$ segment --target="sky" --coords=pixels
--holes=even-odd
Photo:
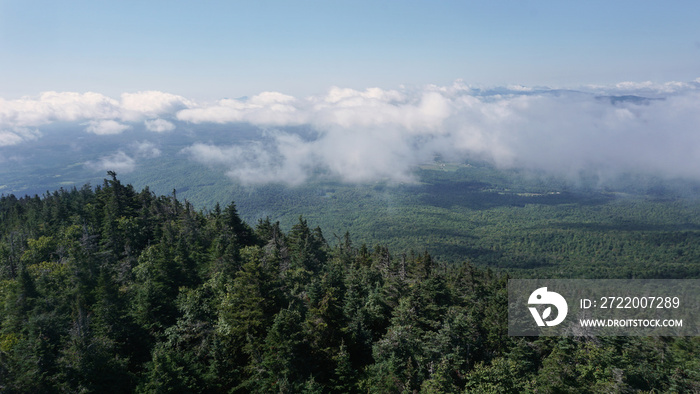
[[[634,81],[688,81],[697,79],[700,68],[700,4],[696,1],[382,1],[151,1],[88,1],[0,0],[0,97],[16,98],[48,91],[91,91],[114,96],[127,92],[158,90],[197,99],[214,99],[250,96],[265,91],[276,91],[299,97],[322,93],[334,86],[358,89],[376,87],[391,89],[401,86],[446,85],[460,78],[468,83],[489,86],[513,84],[566,87]]]
[[[124,137],[113,149],[82,165],[103,172],[111,167],[125,173],[137,170],[145,158],[158,157],[162,151],[155,135],[194,133],[195,142],[181,148],[179,156],[220,169],[232,180],[246,184],[275,183],[301,184],[321,172],[351,183],[384,180],[412,182],[414,167],[438,157],[458,162],[474,156],[502,168],[525,168],[573,178],[582,173],[595,173],[603,181],[631,171],[672,178],[700,178],[700,2],[602,1],[257,1],[253,2],[215,1],[0,1],[0,163],[21,162],[12,152],[17,146],[27,150],[55,131],[50,125],[63,122],[91,136]],[[196,128],[214,124],[230,127],[231,139],[222,141],[197,139]],[[258,128],[258,137],[241,142],[234,134],[241,124]],[[618,99],[632,94],[638,99]]]

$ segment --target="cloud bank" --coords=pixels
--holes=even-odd
[[[363,91],[333,88],[325,96],[300,99],[267,92],[243,102],[224,100],[209,106],[183,110],[177,114],[178,119],[195,123],[250,123],[276,130],[266,133],[264,140],[235,145],[196,144],[184,150],[192,159],[207,164],[225,167],[229,176],[243,183],[278,182],[296,184],[318,174],[330,175],[347,182],[364,182],[380,180],[411,182],[414,166],[431,161],[438,155],[448,161],[462,161],[468,158],[486,160],[502,168],[524,168],[575,178],[583,172],[594,173],[604,182],[628,171],[668,177],[700,178],[700,91],[700,79],[690,83],[622,83],[608,88],[590,87],[585,91],[538,90],[518,86],[494,90],[477,89],[458,83],[447,87],[429,86],[418,89],[389,90],[369,89]],[[282,127],[307,125],[316,131],[312,138],[296,134]]]
[[[201,140],[181,150],[191,159],[209,166],[223,168],[229,177],[246,184],[277,183],[298,184],[315,177],[332,177],[347,182],[412,182],[414,168],[439,156],[446,161],[485,160],[503,168],[522,168],[575,178],[583,172],[596,174],[603,181],[627,172],[700,180],[700,83],[699,79],[691,82],[624,82],[610,86],[587,86],[574,90],[526,87],[517,85],[500,88],[483,88],[465,85],[460,80],[450,86],[428,86],[388,90],[376,88],[361,90],[334,87],[323,95],[300,98],[268,91],[245,99],[224,99],[209,103],[198,103],[176,95],[153,91],[122,94],[119,101],[96,93],[43,93],[39,97],[0,101],[0,147],[29,142],[42,137],[41,126],[60,121],[82,122],[85,131],[99,135],[119,134],[143,122],[142,131],[160,133],[175,132],[183,123],[196,138],[197,128],[210,123],[229,125],[233,131],[240,124],[254,125],[259,129],[258,137],[228,142]],[[102,158],[94,167],[133,171],[138,157],[157,157],[161,152],[149,143],[138,143],[130,155],[121,151]]]
[[[37,97],[25,97],[14,100],[7,100],[0,98],[0,130],[7,134],[13,133],[17,142],[32,140],[31,136],[17,131],[44,126],[56,122],[83,122],[86,126],[85,131],[100,135],[118,134],[129,128],[124,122],[134,122],[145,121],[147,129],[156,132],[170,131],[174,128],[173,124],[158,117],[165,115],[173,115],[180,110],[195,105],[192,101],[180,96],[156,91],[148,91],[122,94],[119,101],[98,93],[56,92],[43,92]]]

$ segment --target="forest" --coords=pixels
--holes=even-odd
[[[434,258],[420,242],[404,241],[412,248],[397,248],[363,234],[361,242],[354,241],[352,232],[336,229],[326,234],[301,211],[288,229],[267,217],[248,224],[234,202],[200,210],[176,194],[158,195],[146,187],[139,191],[110,172],[101,185],[52,191],[41,196],[2,195],[0,205],[0,393],[100,392],[407,393],[501,393],[700,392],[700,337],[509,337],[507,333],[507,279],[541,271],[555,277],[560,262],[570,274],[581,261],[617,261],[613,269],[594,264],[595,277],[698,277],[698,227],[688,219],[680,227],[668,225],[678,210],[657,210],[660,220],[596,222],[590,215],[569,223],[555,205],[527,205],[523,211],[480,210],[478,214],[486,224],[491,214],[514,224],[508,237],[486,237],[476,220],[469,225],[484,248],[470,247],[462,262]],[[588,213],[604,218],[633,216],[627,204],[612,211],[591,203]],[[540,231],[519,229],[517,215],[530,216]],[[500,191],[508,203],[523,197]],[[511,253],[516,242],[523,247],[521,256]],[[582,251],[579,245],[600,243]],[[599,256],[588,255],[593,248],[601,251]],[[525,264],[526,272],[512,269]],[[542,198],[568,198],[560,194]]]

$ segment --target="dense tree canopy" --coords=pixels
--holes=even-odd
[[[447,264],[434,261],[427,252],[395,252],[381,246],[354,245],[349,233],[330,246],[320,228],[311,228],[302,216],[287,234],[267,218],[253,227],[242,221],[234,204],[200,212],[173,196],[156,196],[147,189],[138,192],[111,173],[101,186],[51,192],[41,197],[2,196],[0,203],[0,392],[306,392],[310,393],[389,392],[604,392],[653,391],[690,392],[700,390],[700,342],[695,338],[516,338],[507,336],[507,275],[467,264]]]

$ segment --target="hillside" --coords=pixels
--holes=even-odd
[[[351,184],[329,181],[319,181],[294,187],[282,185],[242,186],[221,180],[213,170],[174,164],[161,173],[154,189],[162,193],[173,193],[161,184],[184,185],[176,190],[179,197],[190,199],[197,206],[213,207],[212,198],[236,202],[244,219],[251,224],[268,217],[287,230],[296,223],[300,214],[323,228],[332,244],[347,231],[359,242],[382,244],[400,252],[427,251],[438,260],[449,262],[469,261],[477,265],[507,270],[519,276],[533,275],[557,277],[602,277],[697,278],[700,274],[700,226],[698,185],[687,182],[672,182],[649,178],[622,179],[613,187],[601,188],[520,171],[503,171],[478,162],[471,164],[431,163],[415,170],[417,182],[404,184],[377,182],[370,184]],[[141,185],[147,174],[131,175],[126,177]]]

